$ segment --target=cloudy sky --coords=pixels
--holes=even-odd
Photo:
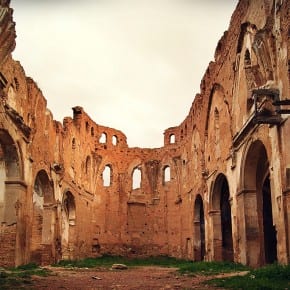
[[[209,62],[213,59],[216,46],[218,41],[228,27],[231,16],[238,0],[50,0],[11,0],[17,32],[16,47],[13,56],[22,63],[27,75],[32,77],[40,87],[56,120],[62,121],[63,117],[72,115],[71,107],[81,105],[96,123],[121,130],[126,134],[129,146],[148,147],[161,147],[163,143],[163,133],[166,128],[180,124],[188,113],[195,94],[199,92],[200,82]]]

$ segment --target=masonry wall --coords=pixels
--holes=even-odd
[[[164,133],[164,147],[153,149],[128,147],[125,134],[118,130],[96,124],[81,107],[73,108],[72,116],[64,118],[62,123],[54,120],[41,91],[33,80],[26,75],[19,62],[12,59],[11,53],[15,45],[15,33],[11,10],[6,0],[1,2],[1,27],[7,27],[1,31],[0,72],[1,112],[0,119],[1,171],[0,178],[2,193],[0,197],[1,240],[0,265],[23,264],[32,261],[45,265],[63,259],[77,259],[105,254],[132,256],[167,255],[194,260],[229,260],[257,266],[272,262],[289,263],[290,202],[289,127],[289,7],[288,1],[253,0],[249,1],[240,1],[232,16],[229,28],[218,43],[215,54],[215,61],[210,63],[201,82],[201,86],[184,121],[178,126],[166,129]]]

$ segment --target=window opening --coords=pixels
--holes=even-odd
[[[117,136],[114,135],[112,138],[112,143],[115,147],[117,145],[118,141]]]
[[[105,144],[103,143],[107,143],[107,134],[106,133],[102,133],[101,138],[100,136],[99,142]]]
[[[169,138],[170,138],[170,144],[174,144],[175,142],[175,135],[173,134],[171,134]]]
[[[141,169],[139,168],[135,168],[133,172],[133,184],[132,189],[136,189],[141,188],[141,178],[142,174],[141,173]]]
[[[107,187],[111,185],[111,167],[108,165],[105,166],[102,176],[103,178],[103,186],[106,186]]]
[[[169,182],[171,178],[170,173],[170,167],[169,166],[165,166],[164,169],[164,183],[167,182]]]

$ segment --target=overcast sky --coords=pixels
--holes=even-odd
[[[129,146],[148,147],[163,147],[163,133],[166,128],[179,125],[188,113],[195,94],[199,92],[200,82],[209,63],[214,57],[214,52],[218,41],[228,27],[231,16],[238,0],[49,0],[11,0],[17,32],[16,48],[13,54],[14,58],[20,61],[27,74],[36,81],[48,102],[48,107],[52,112],[55,119],[61,121],[66,116],[72,116],[72,107],[79,105],[87,112],[96,123],[121,130],[126,134]]]

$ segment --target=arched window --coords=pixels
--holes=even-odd
[[[172,134],[169,136],[169,140],[170,144],[174,144],[175,142],[175,136],[176,135]]]
[[[94,129],[95,128],[91,127],[91,135],[93,138],[94,134]]]
[[[99,140],[99,142],[103,144],[107,143],[107,134],[103,132]]]
[[[103,179],[103,186],[107,186],[105,187],[111,186],[112,178],[111,179],[112,172],[111,167],[110,165],[106,165],[105,167],[102,175]]]
[[[118,141],[117,136],[114,135],[112,138],[112,143],[115,147],[117,145]]]
[[[170,168],[169,166],[165,166],[163,170],[163,183],[169,182],[171,178],[170,173]]]
[[[141,188],[141,180],[142,176],[141,169],[137,167],[133,170],[132,181],[132,189],[136,189]]]

